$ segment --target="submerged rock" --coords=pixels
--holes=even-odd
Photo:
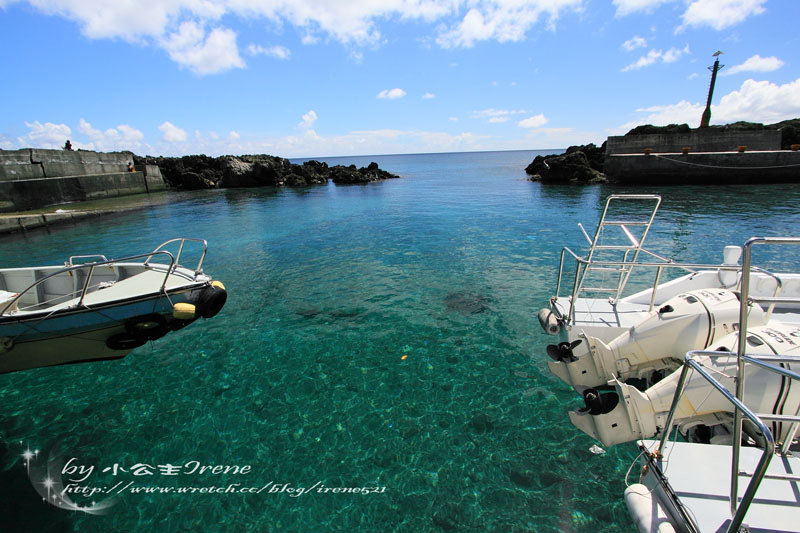
[[[444,302],[448,310],[459,312],[463,314],[475,314],[480,313],[488,309],[488,299],[482,296],[468,293],[455,292],[449,294],[444,298]]]
[[[494,423],[491,418],[487,415],[483,413],[479,413],[471,419],[469,423],[469,427],[474,431],[478,433],[485,433],[492,430],[494,426]]]

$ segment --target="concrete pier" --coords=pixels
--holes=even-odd
[[[607,155],[605,162],[605,174],[618,183],[627,183],[639,185],[708,183],[712,184],[800,182],[800,151],[775,150],[771,151],[690,152],[686,153],[617,154]]]
[[[781,130],[732,130],[722,131],[710,128],[683,133],[664,133],[608,137],[604,162],[604,172],[613,182],[639,185],[708,183],[715,184],[783,182],[800,182],[800,151],[781,150]]]
[[[104,153],[80,150],[73,151],[26,148],[18,150],[0,150],[0,213],[31,210],[66,203],[164,190],[166,185],[156,165],[143,165],[136,168],[134,172],[128,172],[128,163],[133,161],[133,154],[129,152],[118,152]]]

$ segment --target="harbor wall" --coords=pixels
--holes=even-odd
[[[167,188],[159,169],[156,165],[138,165],[133,173],[127,170],[128,163],[133,161],[133,154],[129,152],[114,152],[106,153],[80,150],[74,151],[27,148],[18,150],[0,150],[0,213],[30,210],[58,204],[157,191]]]
[[[723,131],[711,129],[702,129],[684,133],[644,134],[640,135],[616,136],[608,137],[606,145],[606,157],[617,154],[643,154],[648,147],[655,153],[666,153],[681,152],[683,148],[688,147],[691,152],[720,152],[737,151],[739,146],[746,146],[748,151],[780,150],[782,135],[780,130],[729,130]]]
[[[637,185],[706,183],[715,184],[747,183],[754,184],[772,182],[800,182],[800,151],[778,150],[752,151],[748,150],[743,152],[734,151],[694,153],[654,153],[647,155],[642,152],[634,154],[607,154],[604,165],[605,174],[616,183],[633,184]]]

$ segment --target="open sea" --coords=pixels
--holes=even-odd
[[[612,447],[599,456],[589,452],[594,441],[570,425],[566,412],[583,405],[576,393],[547,372],[545,346],[554,340],[541,332],[535,315],[554,291],[561,246],[586,251],[578,222],[593,230],[609,193],[661,193],[664,200],[646,247],[679,260],[721,263],[724,244],[742,244],[749,236],[800,236],[800,185],[637,187],[543,185],[527,181],[524,168],[539,151],[326,158],[327,163],[364,166],[373,161],[402,178],[367,185],[215,190],[172,194],[171,202],[73,225],[0,238],[0,262],[5,268],[62,263],[71,255],[101,253],[113,258],[149,251],[171,237],[198,237],[209,241],[204,270],[224,283],[230,296],[223,312],[138,349],[122,360],[32,370],[0,376],[0,531],[98,532],[119,531],[475,531],[602,532],[635,531],[622,498],[625,474],[637,454],[634,443]],[[32,483],[42,483],[47,473],[78,505],[103,504],[105,515],[60,509],[43,502]],[[21,454],[28,448],[36,454],[27,468]]]

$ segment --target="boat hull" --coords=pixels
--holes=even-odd
[[[140,345],[186,325],[193,320],[177,320],[172,317],[174,303],[196,303],[209,284],[205,282],[176,291],[169,291],[166,296],[160,293],[146,295],[127,301],[89,308],[67,309],[53,313],[27,316],[22,320],[4,316],[0,322],[0,340],[6,340],[0,347],[0,374],[40,367],[91,361],[122,358]],[[140,317],[158,327],[146,332],[130,331]]]

